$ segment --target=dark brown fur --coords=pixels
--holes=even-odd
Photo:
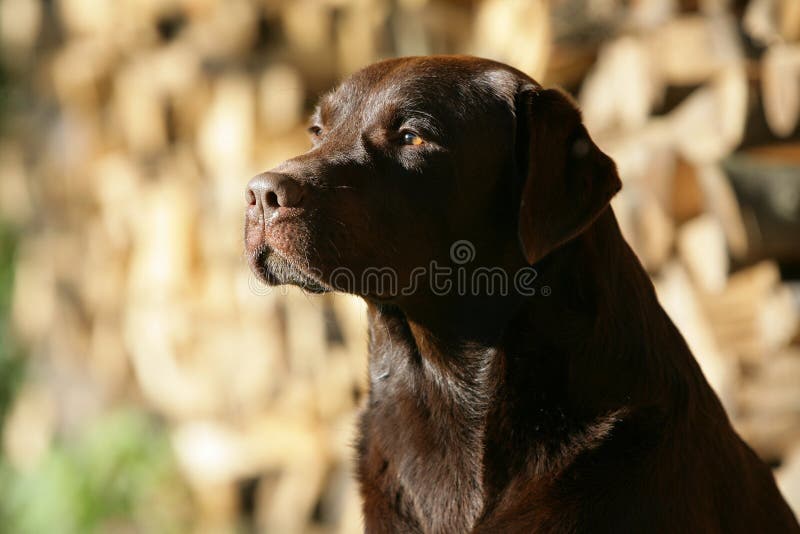
[[[271,284],[292,283],[313,291],[343,290],[363,296],[369,305],[370,391],[358,434],[358,466],[367,532],[488,533],[531,532],[725,532],[800,532],[796,519],[778,492],[770,470],[736,434],[683,339],[657,301],[652,284],[620,232],[608,201],[620,186],[613,163],[591,141],[573,104],[558,91],[545,90],[521,72],[491,61],[465,57],[392,59],[364,69],[324,99],[314,119],[314,148],[250,182],[245,241],[254,270]],[[455,267],[449,247],[458,240],[469,240],[476,255],[463,269],[497,267],[510,274],[534,264],[541,293],[531,296],[517,292],[432,292],[429,272],[422,275],[414,292],[399,290],[415,278],[414,268],[437,262]],[[398,285],[366,285],[359,276],[371,267],[391,267]],[[424,144],[403,144],[402,131],[419,134]],[[336,272],[346,266],[354,276],[346,285]]]

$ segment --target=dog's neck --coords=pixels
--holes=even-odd
[[[584,377],[580,372],[572,374],[570,390],[583,398],[575,400],[590,410],[593,402],[603,409],[617,402],[655,402],[659,391],[653,387],[672,376],[668,369],[692,359],[687,349],[687,359],[659,353],[657,340],[680,335],[658,303],[654,288],[647,274],[621,234],[610,207],[579,237],[552,253],[536,265],[538,290],[534,296],[506,295],[491,296],[433,297],[423,306],[370,305],[369,319],[374,329],[383,327],[392,342],[411,342],[416,355],[447,373],[462,376],[472,361],[490,354],[503,358],[508,353],[534,355],[539,358],[559,358],[572,363],[575,371],[587,370]],[[645,383],[649,389],[642,391],[640,385]]]
[[[387,426],[403,421],[408,428],[384,430],[397,435],[397,442],[387,444],[385,453],[401,464],[395,467],[413,493],[421,514],[435,504],[437,489],[431,494],[426,488],[459,488],[460,494],[449,519],[463,517],[467,527],[486,503],[482,501],[488,486],[498,489],[510,483],[504,479],[484,480],[486,473],[515,472],[514,466],[504,465],[504,457],[520,457],[519,451],[501,451],[510,432],[539,452],[543,471],[559,469],[547,460],[547,450],[558,450],[577,442],[589,445],[606,437],[619,417],[648,409],[650,417],[672,411],[668,403],[684,402],[691,387],[682,376],[704,381],[688,349],[681,354],[661,354],[657,340],[680,335],[659,306],[650,280],[620,232],[610,208],[585,233],[538,263],[539,280],[550,287],[550,296],[510,297],[504,302],[491,299],[450,303],[439,300],[438,317],[410,313],[397,306],[369,305],[371,402]],[[509,428],[510,422],[526,421],[526,428]],[[569,457],[556,454],[563,461]]]

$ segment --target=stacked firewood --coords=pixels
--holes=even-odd
[[[268,289],[253,279],[242,256],[243,189],[248,177],[308,148],[304,119],[315,98],[347,74],[384,56],[437,53],[471,53],[509,62],[547,84],[558,83],[575,94],[594,139],[615,159],[625,186],[613,203],[624,232],[652,276],[664,305],[682,331],[741,433],[773,464],[793,505],[800,507],[800,359],[798,288],[780,273],[800,264],[800,143],[800,4],[795,0],[636,0],[485,0],[164,0],[113,2],[98,0],[0,0],[0,54],[12,81],[6,101],[14,104],[0,143],[0,218],[23,230],[13,298],[14,332],[28,349],[32,371],[13,405],[4,433],[4,453],[19,470],[34,464],[57,435],[123,403],[136,403],[163,418],[181,471],[194,494],[200,530],[231,527],[244,519],[265,532],[356,532],[361,521],[351,462],[356,409],[366,390],[365,310],[362,301],[342,295],[308,296],[295,289]]]

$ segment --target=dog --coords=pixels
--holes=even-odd
[[[683,339],[659,303],[649,277],[622,236],[609,202],[621,186],[614,164],[592,141],[573,102],[557,89],[545,89],[521,71],[494,61],[464,56],[434,56],[385,60],[359,71],[322,99],[311,121],[312,149],[252,179],[246,190],[245,248],[253,270],[268,284],[293,284],[313,293],[342,291],[362,296],[367,303],[369,327],[369,395],[358,426],[357,463],[366,533],[798,533],[798,522],[777,488],[771,471],[737,435]],[[497,286],[460,284],[477,278],[498,280]]]

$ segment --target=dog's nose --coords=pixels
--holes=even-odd
[[[290,177],[277,173],[266,172],[252,178],[248,184],[246,194],[248,205],[262,211],[266,219],[281,207],[287,208],[301,206],[305,191],[303,185]]]

